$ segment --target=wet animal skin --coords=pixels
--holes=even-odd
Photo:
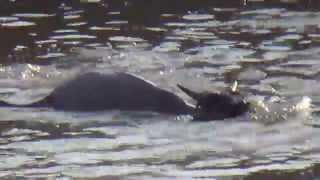
[[[177,95],[169,91],[162,89],[143,79],[134,75],[127,73],[122,73],[104,74],[96,72],[91,72],[79,76],[72,80],[68,81],[54,89],[52,93],[40,101],[24,105],[17,105],[2,101],[0,101],[0,106],[19,107],[49,107],[57,110],[70,111],[98,111],[115,109],[133,111],[150,111],[177,115],[188,114],[192,115],[194,119],[200,121],[221,120],[238,116],[249,110],[249,104],[244,101],[242,96],[236,93],[198,93],[186,88],[181,85],[177,85],[180,89],[197,102],[196,108],[190,105]]]

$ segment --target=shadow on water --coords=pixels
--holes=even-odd
[[[255,2],[239,0],[229,0],[225,1],[209,0],[195,1],[197,0],[133,0],[129,1],[103,0],[95,2],[72,0],[73,1],[55,0],[50,0],[45,2],[40,0],[30,0],[16,1],[2,0],[0,7],[0,15],[4,17],[9,16],[17,17],[17,14],[24,13],[36,13],[52,14],[55,16],[40,18],[35,18],[23,16],[18,16],[19,20],[36,23],[37,24],[7,24],[13,21],[9,18],[1,18],[0,34],[3,40],[0,44],[0,55],[3,62],[7,61],[6,55],[14,53],[17,45],[25,46],[31,50],[22,53],[29,55],[26,59],[32,59],[40,52],[35,41],[43,40],[52,34],[52,30],[67,28],[79,28],[80,32],[93,33],[86,29],[91,26],[101,26],[107,21],[127,21],[127,24],[120,25],[120,31],[116,30],[119,27],[110,28],[106,31],[100,32],[96,32],[99,37],[96,41],[105,42],[105,38],[116,35],[141,36],[148,40],[158,43],[163,37],[161,33],[151,33],[142,27],[158,26],[164,22],[177,19],[176,15],[180,15],[189,12],[205,13],[215,8],[229,8],[252,9],[259,7],[265,8],[268,7],[288,7],[295,10],[319,9],[320,5],[318,1],[314,0],[299,0],[289,3],[280,3],[276,0],[275,1]],[[216,12],[216,18],[222,20],[229,20],[232,16],[231,10]],[[18,58],[13,58],[17,61],[24,61]],[[66,44],[61,48],[68,48]],[[174,16],[167,16],[164,14],[170,14]]]
[[[287,172],[280,171],[258,172],[243,179],[248,180],[266,180],[270,179],[279,180],[287,179],[294,180],[309,180],[316,179],[320,176],[319,171],[320,166],[318,165],[316,165],[312,167],[301,171],[290,171],[290,170]]]

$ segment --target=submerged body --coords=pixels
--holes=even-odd
[[[94,72],[90,72],[79,76],[72,80],[65,83],[58,87],[49,95],[41,101],[26,105],[16,105],[4,102],[0,103],[1,106],[28,107],[52,107],[57,110],[74,111],[95,111],[113,109],[136,111],[151,111],[178,115],[183,114],[189,114],[194,116],[198,120],[214,120],[223,119],[240,115],[248,110],[247,104],[242,101],[243,99],[236,95],[227,94],[205,93],[196,93],[179,85],[179,88],[198,102],[195,108],[186,103],[183,99],[171,92],[157,87],[151,83],[131,74],[125,73],[103,74]]]

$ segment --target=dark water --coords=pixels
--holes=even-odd
[[[289,179],[306,180],[319,178],[320,145],[319,112],[320,22],[319,2],[313,0],[279,4],[275,1],[263,3],[228,1],[156,0],[145,1],[141,0],[126,1],[108,0],[91,3],[75,1],[42,1],[38,0],[10,1],[0,1],[0,97],[14,103],[24,103],[42,98],[63,81],[88,71],[110,72],[119,71],[132,72],[154,82],[160,86],[176,93],[189,101],[174,85],[179,83],[196,90],[223,90],[237,80],[242,91],[248,94],[248,98],[260,104],[258,114],[250,114],[223,122],[191,123],[189,117],[180,117],[144,112],[140,113],[112,111],[85,113],[62,112],[50,109],[0,108],[0,179],[188,179]]]

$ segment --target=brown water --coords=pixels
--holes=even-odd
[[[77,74],[89,71],[109,72],[122,71],[135,73],[190,100],[176,88],[175,84],[179,83],[196,90],[222,90],[227,87],[235,80],[239,81],[240,89],[248,94],[248,98],[259,99],[270,108],[270,112],[260,112],[253,117],[246,115],[232,120],[221,122],[191,123],[189,117],[177,117],[154,113],[109,111],[89,113],[78,113],[55,111],[51,109],[0,108],[0,175],[1,179],[147,179],[304,179],[315,179],[319,177],[320,146],[319,113],[320,87],[318,83],[320,62],[320,15],[317,2],[310,1],[313,5],[308,4],[272,6],[242,6],[238,4],[218,3],[214,1],[203,1],[199,4],[189,0],[182,4],[175,1],[128,1],[127,3],[118,1],[100,1],[100,3],[85,3],[54,1],[26,1],[10,2],[2,1],[0,8],[0,59],[2,63],[0,70],[0,89],[1,97],[11,102],[22,103],[33,101],[47,95],[55,86]],[[294,107],[303,107],[293,113],[289,113],[284,109]],[[313,100],[311,110],[306,107],[309,99]]]

